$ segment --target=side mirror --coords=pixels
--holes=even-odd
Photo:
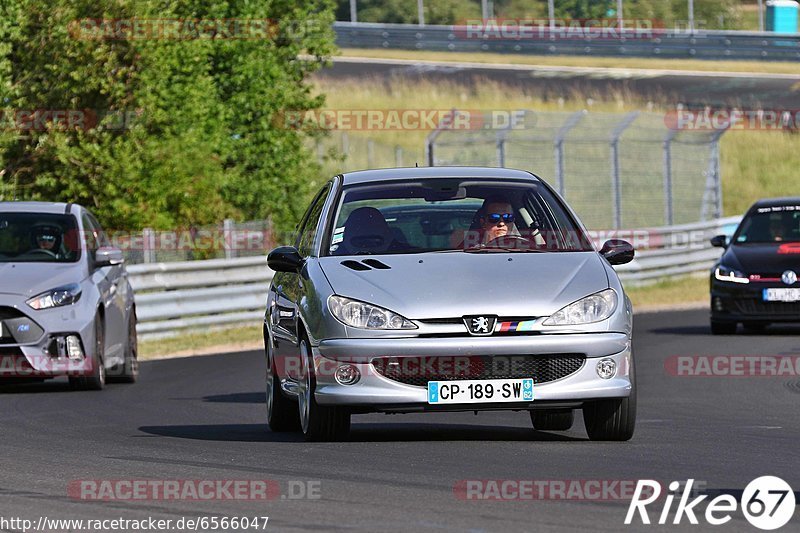
[[[727,245],[727,236],[725,235],[717,235],[710,239],[710,242],[713,247],[718,247],[725,248]]]
[[[99,268],[109,266],[121,265],[124,261],[123,253],[120,249],[113,247],[101,247],[95,252],[94,263],[95,268]]]
[[[635,253],[633,246],[625,240],[616,239],[612,239],[605,242],[600,252],[612,265],[619,265],[628,263],[633,260]]]
[[[298,272],[302,266],[304,262],[296,248],[292,246],[281,246],[271,251],[268,256],[267,261],[268,267],[277,272]]]

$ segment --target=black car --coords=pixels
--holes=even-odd
[[[800,322],[800,284],[797,279],[800,268],[800,198],[761,199],[749,209],[729,242],[725,235],[718,235],[710,241],[715,246],[724,247],[725,251],[711,273],[711,329],[713,334],[734,334],[740,321],[746,330],[761,331],[773,322]]]

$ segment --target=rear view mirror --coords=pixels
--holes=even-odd
[[[101,247],[95,252],[94,265],[97,268],[108,266],[113,266],[122,264],[125,261],[121,250],[114,247]]]
[[[619,265],[631,262],[634,258],[635,252],[633,246],[625,240],[616,239],[612,239],[605,242],[600,252],[612,265]]]
[[[717,235],[710,239],[711,246],[725,248],[727,245],[727,236],[725,235]]]
[[[300,255],[298,249],[292,246],[281,246],[271,251],[268,256],[267,261],[269,268],[277,272],[285,272],[294,273],[299,271],[303,264],[303,260]]]

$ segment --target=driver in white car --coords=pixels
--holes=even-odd
[[[32,234],[34,242],[34,250],[44,250],[58,257],[60,250],[61,231],[57,227],[50,225],[41,225],[33,228]]]

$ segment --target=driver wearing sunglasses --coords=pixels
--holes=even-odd
[[[513,209],[510,202],[498,197],[487,199],[480,211],[479,219],[482,235],[482,243],[484,244],[504,236],[508,235],[512,227],[514,220]]]

